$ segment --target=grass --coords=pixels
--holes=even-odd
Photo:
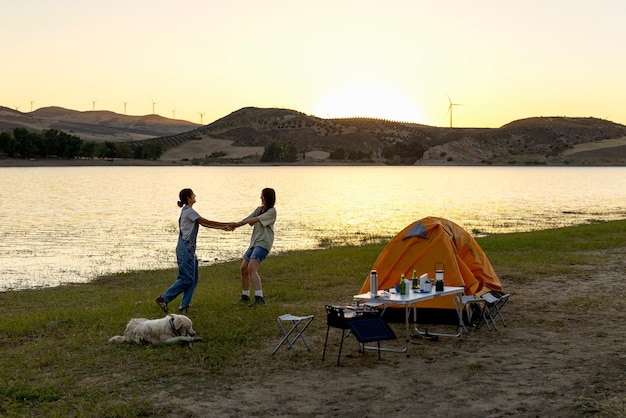
[[[366,243],[360,246],[333,247],[274,255],[268,258],[262,268],[267,306],[253,309],[237,304],[239,294],[238,261],[201,268],[201,277],[189,316],[194,320],[194,327],[207,342],[195,343],[191,350],[177,345],[160,347],[106,344],[109,337],[122,333],[128,320],[133,317],[154,318],[160,316],[153,299],[173,283],[175,270],[130,272],[103,277],[89,284],[71,285],[45,289],[0,293],[0,303],[3,307],[3,320],[0,324],[0,416],[85,416],[120,417],[162,416],[175,413],[160,396],[175,396],[189,391],[185,381],[200,378],[203,390],[226,387],[253,370],[260,377],[285,369],[309,369],[331,366],[319,362],[318,353],[301,352],[298,357],[268,355],[279,339],[276,317],[281,314],[307,312],[323,318],[325,303],[351,303],[351,296],[359,291],[365,277],[385,243]],[[577,264],[583,264],[599,250],[623,250],[625,245],[626,221],[616,221],[546,231],[489,236],[477,239],[505,283],[523,277],[535,278],[570,269]],[[317,334],[324,335],[325,321],[314,321],[311,327]],[[163,363],[175,369],[176,373],[163,372]],[[470,372],[480,372],[480,363],[470,367]],[[174,309],[178,300],[170,304]]]

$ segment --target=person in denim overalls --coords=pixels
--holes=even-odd
[[[196,241],[200,225],[209,228],[222,229],[226,229],[229,224],[208,220],[201,217],[192,207],[196,200],[196,196],[191,189],[182,189],[179,194],[178,206],[182,208],[179,220],[179,231],[178,243],[176,249],[176,255],[178,266],[178,276],[176,281],[160,296],[154,300],[164,312],[168,313],[168,303],[174,299],[183,292],[183,296],[179,307],[179,312],[188,311],[195,289],[198,283],[198,260],[196,254]]]

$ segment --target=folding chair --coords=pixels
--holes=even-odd
[[[487,302],[484,298],[471,295],[463,295],[453,300],[455,307],[458,311],[461,324],[464,331],[467,335],[468,330],[463,317],[463,311],[466,315],[468,324],[472,324],[474,312],[478,312],[480,316],[480,320],[476,327],[477,329],[484,324],[486,325],[489,331],[492,331],[489,322],[491,321],[495,328],[495,323],[488,307],[487,306]]]
[[[278,324],[284,335],[283,338],[271,354],[275,354],[286,341],[290,350],[296,355],[297,355],[295,344],[298,339],[300,339],[309,352],[310,348],[304,336],[304,332],[314,318],[314,315],[302,316],[297,316],[289,314],[285,314],[278,317],[277,320]],[[295,336],[291,336],[295,333]]]
[[[383,319],[379,316],[374,318],[363,318],[351,320],[348,320],[348,324],[353,334],[361,345],[363,351],[365,348],[365,343],[377,341],[378,360],[381,360],[381,354],[380,341],[397,339],[393,331]]]
[[[336,306],[326,305],[327,317],[327,329],[322,359],[324,362],[327,346],[330,327],[341,329],[341,338],[337,360],[337,366],[339,366],[343,343],[345,336],[353,332],[360,345],[361,351],[363,351],[365,342],[379,341],[389,339],[396,339],[395,335],[382,318],[382,313],[385,309],[380,309],[368,306],[364,307],[352,307],[349,311],[350,315],[346,317],[344,308]],[[380,360],[380,342],[378,345],[378,354]]]
[[[324,361],[326,352],[329,333],[331,327],[337,328],[341,330],[341,339],[337,361],[337,366],[339,366],[341,352],[345,335],[345,331],[350,329],[342,308],[329,305],[325,306],[327,313],[327,329],[323,353],[322,361]]]
[[[489,311],[492,320],[497,315],[500,319],[503,326],[507,326],[501,311],[502,308],[506,303],[509,299],[510,295],[496,290],[492,290],[481,297],[486,301],[486,305]],[[497,331],[497,328],[494,321],[494,325]]]

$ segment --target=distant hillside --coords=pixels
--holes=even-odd
[[[57,107],[42,108],[30,113],[23,113],[0,106],[0,131],[21,127],[33,130],[53,128],[67,132],[86,140],[121,142],[159,142],[165,151],[161,158],[162,162],[206,164],[225,163],[259,163],[267,146],[276,146],[289,151],[297,164],[334,164],[451,165],[529,164],[626,165],[626,126],[595,118],[537,117],[514,121],[499,128],[441,128],[424,125],[366,118],[336,119],[324,119],[287,109],[245,107],[204,126],[185,121],[173,120],[156,115],[128,116],[106,111],[79,112]]]
[[[266,146],[272,143],[294,146],[299,152],[299,162],[339,162],[338,156],[344,155],[343,162],[423,165],[434,164],[561,164],[626,165],[626,126],[595,118],[540,117],[514,121],[500,128],[439,128],[416,124],[373,119],[323,119],[287,109],[263,109],[248,107],[234,112],[206,126],[194,130],[192,143],[184,143],[165,153],[162,159],[171,160],[184,156],[187,148],[186,158],[195,158],[207,162],[218,162],[220,158],[205,158],[211,155],[222,155],[224,160],[239,158],[244,162],[256,162]],[[253,150],[254,154],[233,152],[236,148]]]
[[[71,110],[60,107],[49,107],[41,108],[29,113],[24,113],[4,107],[0,107],[0,132],[10,130],[19,127],[38,132],[44,129],[56,129],[77,136],[86,141],[102,141],[119,142],[140,140],[171,135],[186,132],[202,125],[200,125],[187,121],[170,119],[157,115],[133,116],[123,115],[108,111],[79,111]]]

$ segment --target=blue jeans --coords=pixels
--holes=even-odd
[[[195,242],[183,240],[179,235],[178,244],[176,248],[176,254],[178,266],[178,276],[176,282],[171,285],[162,296],[165,302],[167,303],[176,298],[180,293],[184,293],[179,308],[186,308],[190,305],[193,294],[198,283],[198,260],[195,253],[196,249]]]
[[[262,247],[258,246],[254,247],[250,247],[243,255],[243,258],[248,261],[251,259],[256,259],[260,263],[259,264],[266,258],[269,253],[270,252],[266,249]]]

